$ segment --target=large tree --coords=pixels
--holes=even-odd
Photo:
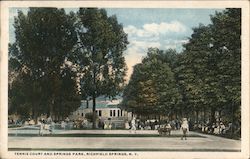
[[[187,116],[192,112],[196,112],[197,115],[199,111],[204,109],[203,105],[207,105],[207,107],[213,110],[217,106],[210,102],[215,99],[214,88],[215,90],[213,82],[214,78],[213,71],[216,70],[214,66],[214,62],[211,58],[211,51],[209,39],[210,33],[210,29],[205,26],[201,25],[197,28],[193,29],[194,32],[186,45],[183,45],[185,49],[181,55],[178,60],[178,67],[175,68],[176,78],[179,84],[181,91],[183,95],[183,113]]]
[[[90,8],[80,8],[77,14],[77,24],[76,24],[78,36],[78,43],[75,49],[75,53],[73,57],[75,63],[79,68],[79,72],[81,75],[81,85],[83,96],[93,99],[93,119],[95,119],[96,113],[96,98],[102,95],[112,98],[121,92],[123,85],[125,81],[124,77],[125,77],[127,68],[126,67],[125,60],[123,52],[124,52],[126,48],[128,43],[127,38],[127,34],[123,30],[123,26],[118,23],[116,16],[111,16],[109,17],[104,9]],[[95,120],[93,120],[93,128],[95,128]]]
[[[215,112],[219,112],[220,117],[227,122],[231,122],[239,128],[240,121],[241,81],[241,9],[226,9],[211,16],[211,24],[205,26],[201,24],[197,27],[193,29],[193,33],[189,39],[188,43],[184,45],[184,49],[182,53],[176,55],[175,51],[168,51],[168,54],[164,54],[164,51],[158,51],[158,54],[154,54],[155,51],[150,50],[151,53],[139,64],[134,67],[134,71],[132,75],[129,83],[124,92],[124,98],[123,103],[128,106],[131,110],[143,111],[145,112],[154,113],[155,107],[161,106],[159,98],[162,96],[162,101],[169,107],[165,107],[167,111],[178,110],[181,116],[185,116],[197,121],[200,120],[201,111],[205,120],[210,114],[210,122],[215,122]],[[146,106],[141,106],[141,101],[146,103],[145,98],[151,98],[156,91],[158,96],[155,96],[156,101],[150,109],[152,111],[144,111],[149,108]],[[174,104],[174,109],[171,109],[171,98],[178,102]],[[160,57],[157,63],[154,57]],[[168,65],[159,64],[160,61]],[[166,85],[162,79],[168,81]],[[172,80],[176,84],[171,86]],[[175,78],[171,79],[173,75]],[[150,89],[152,87],[155,89]]]
[[[226,117],[234,122],[236,121],[240,122],[240,101],[241,97],[240,93],[241,83],[241,9],[227,9],[222,12],[217,13],[211,17],[212,24],[206,26],[201,25],[193,29],[193,33],[189,41],[184,47],[185,50],[179,59],[176,71],[178,81],[181,86],[183,95],[187,105],[192,109],[196,111],[209,111],[211,115],[211,122],[215,122],[215,111],[218,111],[219,113],[224,112],[224,117]]]
[[[241,107],[241,8],[232,8],[230,9],[226,9],[225,11],[217,13],[211,17],[212,22],[211,29],[213,33],[212,36],[213,42],[213,48],[215,51],[216,57],[219,62],[217,64],[218,68],[217,73],[218,83],[218,87],[222,90],[223,102],[224,107],[222,107],[224,113],[232,123],[238,127],[240,127],[241,115],[240,117]],[[232,133],[234,131],[232,128]]]
[[[9,52],[10,71],[14,71],[16,75],[19,74],[14,80],[19,80],[24,82],[25,86],[29,86],[27,91],[23,91],[26,105],[30,105],[32,115],[39,115],[36,113],[46,113],[49,115],[53,115],[56,107],[61,107],[60,103],[55,100],[60,94],[64,86],[62,84],[62,76],[65,76],[65,71],[62,71],[67,67],[63,67],[67,58],[76,42],[77,38],[73,24],[75,21],[73,14],[67,15],[63,9],[51,8],[29,8],[27,15],[20,11],[19,11],[14,23],[16,43],[10,45]],[[71,79],[75,79],[75,75],[69,73],[66,75],[73,75]],[[9,87],[13,89],[17,87]]]
[[[164,52],[158,49],[154,48],[149,48],[147,55],[142,61],[142,62],[134,67],[134,70],[130,80],[124,92],[124,97],[123,104],[126,108],[131,110],[137,114],[145,116],[149,116],[151,115],[158,116],[163,115],[168,116],[172,116],[176,110],[177,106],[181,100],[181,97],[178,91],[175,80],[172,70],[169,65],[169,59],[167,59],[172,52],[171,50]],[[171,53],[168,55],[166,54]]]

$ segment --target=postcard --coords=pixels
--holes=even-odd
[[[249,1],[240,1],[81,1],[1,1],[1,126],[0,156],[5,159],[16,158],[152,158],[249,158],[249,88],[249,40]]]

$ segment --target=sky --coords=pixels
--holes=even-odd
[[[216,11],[220,12],[224,9],[192,9],[164,8],[105,8],[109,16],[116,15],[118,22],[122,24],[125,32],[128,34],[128,38],[129,44],[126,51],[124,52],[126,61],[128,67],[127,80],[128,80],[132,73],[134,65],[141,62],[142,58],[146,56],[148,47],[156,47],[163,50],[172,49],[176,49],[178,53],[182,51],[182,45],[188,42],[188,38],[192,35],[192,28],[199,26],[199,24],[207,25],[211,23],[210,19],[210,15],[214,15]],[[21,10],[25,13],[27,13],[27,8],[11,8],[10,11],[10,27],[9,25],[10,33],[10,41],[12,44],[15,40],[13,22],[14,24],[14,16],[17,16],[17,10]],[[66,9],[67,13],[71,11],[77,11],[77,9]]]

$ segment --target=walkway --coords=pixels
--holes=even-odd
[[[43,137],[37,136],[29,137],[13,136],[9,137],[8,146],[9,144],[9,150],[44,150],[85,151],[100,151],[104,150],[111,151],[132,151],[130,150],[139,151],[228,151],[239,152],[241,145],[241,141],[237,140],[227,139],[220,137],[210,135],[206,135],[194,132],[189,133],[199,135],[204,137],[190,137],[186,140],[182,140],[178,137]],[[81,133],[92,134],[131,134],[130,130],[69,130],[67,131],[61,131],[56,134],[77,134]],[[138,134],[157,134],[157,131],[151,130],[140,130],[135,133]],[[173,131],[172,134],[175,135],[182,133],[179,131]]]

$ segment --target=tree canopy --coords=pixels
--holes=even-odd
[[[75,80],[76,74],[69,65],[66,64],[67,59],[75,44],[77,39],[77,35],[73,26],[74,22],[74,17],[71,15],[67,15],[63,9],[51,8],[30,8],[26,16],[20,11],[15,19],[14,27],[15,29],[15,36],[16,40],[14,44],[10,44],[9,51],[9,68],[10,72],[14,72],[16,75],[13,82],[9,88],[15,95],[10,94],[11,103],[17,103],[11,106],[13,111],[15,107],[22,107],[22,104],[16,101],[16,98],[22,98],[28,114],[31,112],[32,116],[36,116],[43,113],[50,115],[55,115],[56,110],[60,110],[60,116],[66,115],[66,111],[72,111],[75,107],[79,105],[79,100],[76,89],[77,88]],[[67,95],[67,89],[70,89],[70,95]],[[70,107],[66,102],[73,102]],[[19,92],[21,94],[15,94]]]
[[[89,98],[93,100],[93,112],[95,116],[95,100],[98,96],[103,95],[112,98],[122,91],[127,70],[123,53],[128,44],[127,35],[123,30],[123,26],[118,23],[116,16],[112,16],[108,17],[105,9],[89,8],[80,8],[76,14],[72,12],[67,15],[63,9],[51,8],[29,8],[27,15],[19,12],[14,24],[16,40],[15,44],[10,44],[9,51],[10,75],[12,78],[10,85],[10,101],[12,109],[9,111],[17,111],[23,103],[29,111],[54,115],[58,112],[65,115],[79,106],[80,96],[85,99]]]
[[[184,49],[181,53],[177,53],[173,50],[164,51],[154,48],[149,49],[147,56],[143,59],[141,63],[136,65],[130,80],[124,92],[124,97],[123,104],[125,108],[130,109],[141,115],[141,111],[150,114],[155,113],[169,115],[167,112],[177,112],[177,116],[184,117],[188,117],[197,122],[202,113],[204,122],[209,118],[209,122],[215,122],[215,111],[219,112],[220,117],[227,122],[231,122],[234,124],[240,124],[241,86],[241,9],[226,9],[211,16],[211,24],[206,26],[202,24],[193,29],[193,33],[189,39],[189,42],[183,45]]]
[[[169,65],[171,64],[165,61],[169,61],[167,54],[172,52],[172,50],[167,50],[169,51],[164,52],[158,49],[150,48],[148,51],[147,56],[143,59],[141,64],[134,66],[134,71],[132,75],[128,85],[125,90],[123,95],[124,97],[123,104],[128,109],[132,110],[134,113],[142,115],[161,115],[172,114],[175,110],[177,105],[181,99],[181,95],[179,94],[173,72]]]
[[[126,70],[127,70],[124,56],[123,52],[124,52],[126,48],[128,43],[127,38],[127,34],[123,30],[123,26],[118,23],[116,16],[112,16],[108,17],[106,12],[104,9],[90,8],[80,8],[77,14],[77,22],[76,27],[78,38],[78,42],[75,48],[73,56],[72,54],[72,59],[79,67],[79,72],[81,76],[80,82],[83,95],[86,98],[90,97],[93,101],[93,118],[95,119],[96,98],[102,95],[112,98],[114,97],[122,91],[125,80]],[[93,128],[95,128],[95,120],[93,120]]]
[[[14,24],[16,42],[9,45],[9,112],[20,114],[27,117],[31,115],[35,117],[41,114],[45,114],[63,117],[80,106],[80,99],[93,100],[93,128],[95,128],[96,114],[95,110],[97,97],[102,96],[113,98],[123,91],[123,100],[122,105],[128,110],[143,116],[149,115],[175,117],[189,117],[194,121],[198,121],[203,114],[203,121],[215,122],[215,111],[226,121],[240,125],[241,107],[241,9],[230,8],[211,16],[211,24],[205,25],[201,24],[193,29],[193,32],[187,43],[183,45],[183,52],[177,53],[174,49],[162,50],[155,48],[149,48],[146,55],[139,64],[135,65],[129,83],[125,86],[125,78],[127,69],[124,56],[124,52],[129,44],[127,37],[122,25],[117,20],[116,15],[108,16],[105,9],[91,8],[80,8],[78,12],[66,14],[64,9],[50,8],[29,8],[27,15],[19,11]]]

